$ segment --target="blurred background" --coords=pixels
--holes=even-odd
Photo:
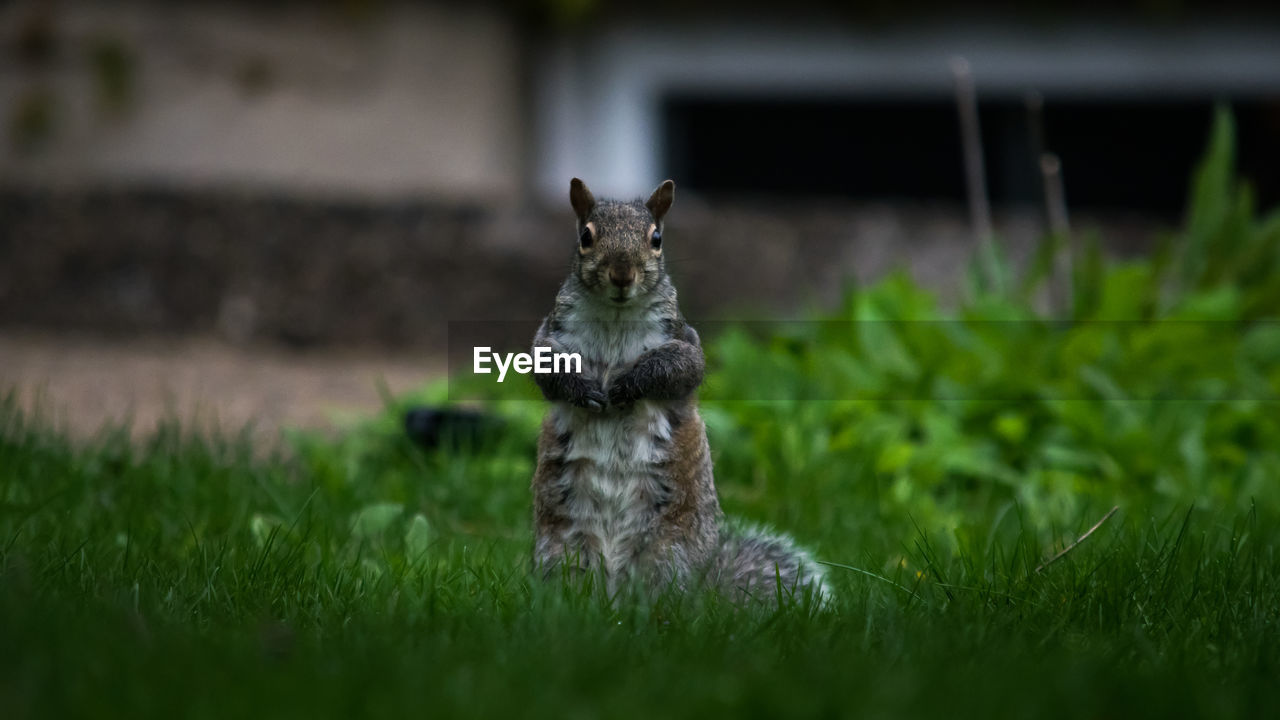
[[[512,0],[497,2],[357,0],[108,2],[84,0],[10,0],[0,10],[0,384],[45,397],[73,426],[94,429],[104,418],[207,411],[232,422],[324,424],[339,410],[377,407],[376,381],[397,393],[442,372],[449,321],[536,319],[546,312],[572,253],[567,180],[582,176],[600,196],[640,196],[670,176],[679,188],[668,230],[671,269],[692,320],[788,318],[836,303],[844,289],[900,267],[944,298],[955,297],[976,241],[969,214],[953,59],[962,56],[972,71],[994,233],[1013,263],[1024,263],[1049,226],[1040,155],[1056,153],[1072,227],[1096,229],[1105,252],[1123,257],[1150,253],[1161,234],[1180,222],[1193,167],[1205,146],[1216,102],[1234,110],[1239,169],[1264,209],[1280,201],[1280,14],[1269,4],[1194,0],[850,3],[800,0],[786,4]]]

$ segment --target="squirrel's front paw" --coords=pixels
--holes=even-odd
[[[640,398],[640,392],[633,382],[632,382],[625,376],[619,378],[611,384],[608,393],[608,402],[611,407],[622,408],[627,408]]]
[[[582,390],[580,395],[576,398],[573,404],[593,412],[602,412],[610,400],[598,384],[587,384]]]

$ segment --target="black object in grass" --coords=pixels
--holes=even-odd
[[[428,449],[477,449],[494,445],[505,426],[500,419],[478,411],[455,408],[418,407],[409,409],[405,416],[405,430],[411,440]]]

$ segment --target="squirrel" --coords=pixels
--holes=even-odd
[[[756,527],[725,524],[717,495],[705,426],[698,412],[696,391],[703,379],[704,359],[699,336],[682,315],[663,258],[663,220],[674,199],[674,182],[666,179],[645,202],[597,201],[585,183],[575,177],[570,184],[570,201],[577,218],[577,240],[571,270],[534,339],[534,347],[580,354],[581,371],[534,374],[534,380],[552,406],[542,425],[532,486],[534,513],[534,564],[548,577],[558,572],[601,572],[611,594],[628,581],[656,590],[673,584],[683,590],[705,583],[738,600],[776,601],[778,592],[812,592],[823,603],[830,598],[822,567],[787,537]]]

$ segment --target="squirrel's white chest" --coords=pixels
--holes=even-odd
[[[558,402],[551,411],[557,434],[566,438],[563,450],[564,478],[569,490],[567,510],[573,525],[572,533],[582,537],[585,551],[611,575],[623,574],[647,548],[660,505],[669,499],[670,488],[664,484],[661,465],[668,460],[672,429],[664,403],[640,399],[624,412],[613,408],[599,414]],[[582,355],[584,374],[597,378],[606,389],[612,379],[628,370],[646,352],[667,342],[662,308],[616,309],[585,305],[563,316],[556,337],[563,349]]]
[[[660,319],[642,314],[631,316],[623,314],[613,317],[584,312],[565,319],[558,339],[566,350],[580,354],[584,362],[584,370],[599,377],[605,384],[620,369],[625,369],[633,364],[646,352],[661,345],[668,340]]]
[[[626,412],[610,411],[603,413],[596,413],[558,403],[552,411],[557,433],[568,437],[564,453],[564,462],[582,462],[597,466],[604,472],[622,472],[663,462],[667,459],[667,448],[671,439],[671,426],[662,403],[640,399]]]
[[[666,501],[670,489],[663,484],[657,466],[667,460],[672,428],[661,404],[640,400],[626,413],[594,414],[566,407],[557,407],[553,412],[557,430],[567,435],[564,459],[565,481],[570,488],[568,512],[577,532],[589,538],[604,569],[611,573],[623,572],[643,550],[659,504]]]

